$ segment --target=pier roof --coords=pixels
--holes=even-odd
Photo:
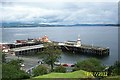
[[[14,45],[18,45],[29,44],[34,44],[35,42],[30,41],[32,42],[20,43],[14,43]]]
[[[28,50],[34,49],[43,48],[44,47],[43,44],[39,44],[41,45],[28,46],[16,48],[11,49],[11,51],[15,51],[15,52]]]

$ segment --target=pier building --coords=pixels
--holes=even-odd
[[[28,46],[21,47],[17,48],[12,48],[10,51],[10,53],[17,56],[20,55],[25,55],[34,54],[43,50],[44,47],[43,44],[39,44],[41,45]]]

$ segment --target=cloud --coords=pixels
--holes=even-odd
[[[14,3],[8,2],[4,2],[2,7],[0,7],[2,13],[0,15],[3,15],[0,18],[2,21],[11,22],[16,22],[14,21],[21,22],[36,22],[40,23],[63,24],[73,24],[90,23],[117,23],[118,19],[116,18],[118,17],[117,10],[117,3],[100,3],[94,2],[96,3],[87,2],[83,3],[79,3],[73,2],[75,3],[69,2],[54,3],[42,2],[37,3],[21,2],[12,2]]]
[[[120,0],[4,0],[4,2],[118,2]]]
[[[95,4],[89,4],[89,7],[88,5],[84,7],[79,6],[81,7],[81,8],[72,13],[69,17],[65,19],[65,21],[69,21],[70,22],[71,21],[73,23],[77,23],[75,24],[80,23],[117,23],[117,17],[118,19],[117,15],[118,17],[117,12],[117,7],[113,7],[113,5],[107,5],[103,3],[101,4],[102,3],[97,4],[99,3]]]

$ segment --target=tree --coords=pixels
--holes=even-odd
[[[112,75],[120,75],[120,61],[116,61],[114,65],[112,67]]]
[[[2,63],[5,63],[6,61],[5,56],[6,58],[6,54],[2,53]]]
[[[33,76],[37,76],[45,74],[49,73],[48,72],[47,68],[48,69],[46,66],[40,65],[38,66],[37,67],[33,69],[32,74],[33,72]]]
[[[0,62],[2,63],[6,62],[6,58],[5,60],[6,54],[1,51],[0,52]]]
[[[6,64],[8,64],[16,66],[16,68],[20,69],[21,65],[24,61],[25,60],[19,59],[15,60],[11,60],[11,61]]]
[[[40,56],[46,64],[50,65],[51,67],[51,71],[53,71],[54,63],[55,62],[57,62],[60,57],[60,55],[62,52],[56,44],[52,43],[47,43],[43,46],[45,46],[45,50],[44,48],[43,50],[40,54]]]
[[[66,72],[66,68],[62,66],[59,66],[55,68],[54,71],[56,72],[65,73]]]
[[[104,66],[102,66],[99,60],[95,58],[90,58],[82,61],[80,61],[75,64],[75,69],[74,67],[73,71],[83,69],[81,70],[90,71],[102,71],[104,68]]]
[[[2,80],[19,80],[26,79],[30,78],[30,75],[25,72],[26,71],[20,70],[20,66],[19,68],[17,64],[16,65],[17,59],[16,61],[14,60],[15,61],[11,61],[8,63],[3,63],[2,66]]]

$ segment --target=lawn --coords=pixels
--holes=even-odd
[[[120,80],[120,76],[109,76],[109,77],[102,79],[105,80]]]
[[[68,73],[52,73],[40,76],[34,77],[37,78],[94,78],[92,74],[87,75],[87,72],[82,70],[77,71]]]

